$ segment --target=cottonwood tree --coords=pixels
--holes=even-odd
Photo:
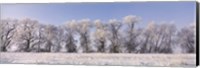
[[[179,31],[177,35],[178,37],[179,45],[181,45],[183,51],[185,51],[187,53],[192,53],[196,52],[195,49],[195,37],[196,39],[194,32],[195,34],[195,27],[196,29],[195,25],[191,25],[193,26],[188,26],[183,28]]]
[[[107,44],[106,46],[107,40],[107,28],[106,24],[103,24],[100,20],[96,20],[94,21],[96,29],[96,30],[94,34],[95,40],[94,41],[97,46],[97,51],[100,52],[106,52],[106,50]]]
[[[0,45],[1,51],[8,52],[8,51],[23,52],[59,52],[63,50],[60,49],[66,49],[63,51],[69,52],[80,52],[82,49],[84,53],[92,52],[91,51],[94,45],[97,49],[97,52],[102,52],[104,53],[109,51],[111,53],[123,53],[121,52],[136,53],[172,53],[175,51],[174,46],[179,47],[182,51],[183,49],[183,53],[194,53],[196,52],[195,47],[196,39],[195,30],[196,26],[194,25],[185,27],[179,30],[177,30],[176,25],[168,23],[162,24],[156,24],[156,23],[152,21],[153,22],[148,23],[147,27],[143,28],[135,28],[136,23],[140,22],[140,17],[130,15],[123,18],[123,23],[120,21],[115,19],[111,19],[108,23],[104,23],[99,20],[95,20],[93,25],[89,19],[85,19],[78,21],[74,20],[66,22],[65,25],[57,26],[52,25],[40,24],[38,21],[29,19],[18,20],[10,19],[2,19],[0,23]],[[95,26],[94,30],[91,26]],[[125,25],[124,27],[121,25]],[[125,29],[122,31],[120,30]]]
[[[56,40],[57,38],[56,42],[57,40],[57,45],[56,50],[59,52],[66,52],[66,50],[67,50],[65,46],[67,45],[63,44],[64,43],[65,43],[67,39],[65,38],[67,38],[67,34],[64,33],[66,33],[65,30],[65,26],[58,26],[57,29],[56,38],[57,36]]]
[[[38,23],[37,23],[32,27],[34,27],[33,32],[35,33],[32,33],[32,37],[33,37],[31,42],[30,45],[31,46],[30,49],[31,47],[30,51],[33,52],[40,52],[44,51],[44,48],[42,48],[42,43],[44,43],[45,35],[44,29],[45,25]]]
[[[56,47],[57,46],[56,42],[57,44],[56,39],[57,41],[56,37],[57,33],[56,35],[57,31],[57,30],[56,26],[52,25],[47,25],[44,30],[44,31],[46,35],[45,36],[45,41],[47,42],[45,42],[47,50],[47,52],[53,52],[55,46]]]
[[[77,52],[77,47],[75,43],[76,43],[75,39],[74,38],[76,31],[77,26],[78,28],[77,23],[75,20],[71,20],[73,21],[68,21],[66,24],[64,32],[64,37],[67,38],[62,40],[65,41],[66,45],[65,46],[67,50],[67,52]]]
[[[174,40],[175,42],[175,37],[174,37],[176,32],[176,28],[174,24],[161,24],[159,27],[158,32],[157,30],[155,45],[154,43],[155,47],[154,52],[161,53],[172,53],[172,48],[175,43]]]
[[[0,51],[4,51],[3,52],[7,51],[7,48],[12,40],[14,34],[13,31],[15,30],[16,26],[17,20],[6,19],[2,19],[4,20],[1,20],[0,25]]]
[[[43,52],[47,51],[44,44],[42,43],[45,43],[45,34],[46,36],[45,31],[45,26],[47,26],[43,24],[39,24],[38,27],[37,37],[38,41],[38,45],[33,47],[37,48],[35,49],[37,53],[38,52]]]
[[[108,37],[110,42],[111,40],[110,52],[113,53],[119,53],[120,51],[120,47],[122,43],[120,41],[120,33],[119,33],[121,26],[122,28],[122,23],[119,21],[115,19],[110,19],[112,20],[109,20],[108,28],[109,32],[109,36]]]
[[[29,19],[27,18],[28,19],[24,19],[20,21],[19,20],[18,26],[16,30],[15,36],[16,40],[21,40],[26,41],[22,44],[24,44],[23,47],[23,49],[22,50],[26,52],[30,52],[31,51],[33,46],[37,45],[36,38],[37,40],[36,34],[38,23],[38,21]],[[18,42],[22,42],[20,41],[15,41]]]
[[[89,19],[82,19],[82,21],[81,19],[77,25],[76,31],[77,31],[80,36],[80,44],[83,50],[83,52],[90,52],[90,40],[89,33],[90,35],[89,31],[90,32],[89,28],[90,30],[91,24]]]
[[[137,32],[137,30],[135,28],[135,24],[139,22],[140,18],[136,16],[130,15],[125,17],[124,17],[123,21],[124,19],[124,24],[126,25],[127,29],[125,30],[127,35],[126,37],[125,35],[125,44],[129,53],[134,52],[132,51],[136,50],[137,45],[138,46],[136,42],[137,41],[136,37],[137,38],[139,34],[135,32]]]
[[[142,45],[140,47],[140,53],[150,53],[152,50],[152,40],[154,36],[155,36],[154,31],[156,28],[155,29],[156,26],[154,22],[152,20],[152,23],[151,21],[143,31],[143,38],[142,36],[143,40]]]
[[[61,47],[60,43],[63,41],[61,41],[62,39],[61,40],[62,34],[61,29],[60,29],[56,26],[55,26],[53,31],[54,37],[52,40],[53,45],[52,50],[52,52],[59,52],[59,51]]]
[[[174,24],[155,24],[153,21],[149,23],[144,33],[144,37],[145,39],[143,45],[141,49],[141,53],[172,53],[172,46],[176,43],[173,41],[175,41],[174,37],[176,32],[176,28]]]

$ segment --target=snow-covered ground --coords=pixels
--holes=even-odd
[[[126,65],[131,66],[195,66],[196,60],[196,55],[194,54],[120,54],[96,53],[87,53],[89,54],[81,53],[0,53],[0,63],[4,64],[5,63],[21,63],[40,64],[58,64],[77,65],[122,65],[122,66]]]

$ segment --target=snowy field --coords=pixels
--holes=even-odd
[[[194,54],[108,54],[96,53],[92,53],[86,54],[82,53],[76,54],[78,53],[0,53],[0,63],[2,64],[13,63],[17,63],[41,64],[56,64],[79,65],[119,65],[126,66],[124,65],[131,66],[195,66],[196,60],[196,55]]]

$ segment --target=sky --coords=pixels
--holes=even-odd
[[[124,17],[128,15],[135,15],[141,17],[141,21],[135,26],[138,27],[144,27],[151,21],[155,21],[155,23],[169,23],[169,22],[173,23],[179,28],[181,28],[190,24],[194,23],[196,20],[196,2],[133,2],[121,3],[117,2],[119,3],[65,3],[37,4],[1,4],[1,19],[10,18],[20,19],[29,18],[36,20],[38,20],[40,23],[57,25],[61,25],[68,21],[75,19],[75,20],[88,19],[93,20],[91,21],[98,19],[103,20],[101,21],[106,22],[110,19],[114,19],[123,20],[123,16]]]

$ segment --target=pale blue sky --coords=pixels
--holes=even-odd
[[[75,19],[78,20],[88,18],[92,20],[99,19],[104,21],[105,22],[109,20],[114,18],[117,19],[122,20],[123,17],[129,15],[136,15],[141,17],[142,18],[141,22],[136,26],[138,27],[142,27],[146,26],[148,22],[153,20],[157,23],[159,23],[164,22],[162,21],[169,22],[174,21],[174,25],[175,24],[179,27],[187,26],[188,25],[195,22],[196,15],[196,11],[195,9],[196,3],[194,2],[134,2],[130,3],[67,3],[47,4],[1,4],[1,18],[15,18],[19,19],[27,17],[30,18],[38,20],[42,23],[47,23],[57,25],[61,25],[65,22],[69,20]]]

